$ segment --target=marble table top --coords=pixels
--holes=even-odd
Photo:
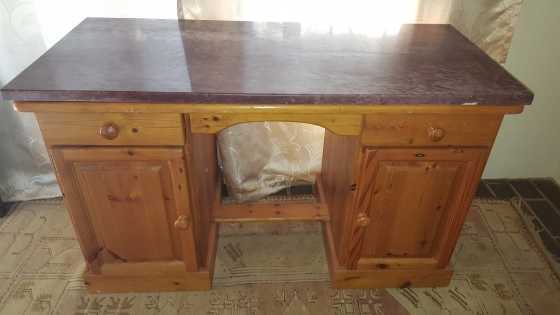
[[[3,88],[0,95],[5,100],[28,101],[84,101],[107,102],[284,104],[437,104],[523,105],[532,103],[533,93],[450,25],[403,25],[393,34],[370,34],[351,32],[334,32],[332,28],[312,27],[295,23],[280,23],[138,19],[88,18]]]

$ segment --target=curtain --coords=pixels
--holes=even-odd
[[[499,63],[504,64],[512,42],[514,28],[520,13],[523,0],[454,0],[448,21],[474,43],[478,46]]]
[[[60,192],[39,130],[33,114],[27,113],[16,113],[8,102],[1,102],[0,107],[0,200],[9,201],[24,200],[60,196]],[[1,0],[0,5],[0,86],[6,83],[27,65],[40,56],[46,49],[36,15],[30,2]]]
[[[177,18],[177,1],[171,0],[153,1],[149,0],[0,0],[0,87],[5,84],[36,59],[87,16],[112,17]],[[0,199],[7,201],[15,201],[54,197],[61,196],[50,161],[33,113],[16,113],[9,102],[0,102]]]
[[[511,41],[514,26],[520,11],[522,0],[393,0],[389,1],[359,0],[306,0],[178,0],[178,17],[182,19],[199,19],[294,22],[301,22],[303,28],[315,25],[328,25],[340,31],[353,30],[375,32],[381,35],[404,23],[450,23],[501,64],[505,62]],[[324,130],[317,126],[304,124],[277,122],[265,122],[235,125],[218,134],[218,144],[223,176],[230,194],[239,201],[255,200],[290,186],[313,182],[315,173],[320,172]]]

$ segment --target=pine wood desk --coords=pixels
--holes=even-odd
[[[449,25],[403,25],[398,34],[379,37],[362,34],[311,31],[298,24],[201,21],[188,21],[88,18],[1,90],[3,99],[13,100],[18,111],[35,113],[49,151],[88,268],[83,277],[91,292],[158,291],[211,288],[218,224],[225,221],[270,220],[321,220],[332,281],[334,287],[378,287],[445,286],[450,280],[449,260],[504,114],[522,113],[523,106],[532,103],[532,93]],[[322,171],[317,180],[317,201],[310,204],[227,205],[221,203],[216,155],[216,133],[235,124],[258,121],[289,121],[315,124],[326,128]]]

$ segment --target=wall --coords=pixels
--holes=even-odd
[[[560,1],[554,0],[524,1],[506,66],[509,71],[528,86],[536,95],[533,105],[526,107],[524,113],[517,115],[511,115],[505,118],[484,174],[485,178],[553,177],[560,183],[560,32],[557,24],[560,19]]]

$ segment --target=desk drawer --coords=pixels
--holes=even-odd
[[[45,142],[49,145],[166,145],[184,145],[184,138],[182,114],[152,114],[94,113],[78,114],[74,113],[38,113],[36,114]]]
[[[453,115],[431,114],[379,114],[366,116],[361,142],[365,145],[380,146],[447,146],[451,145],[468,146],[491,146],[493,142],[503,117],[495,115]]]

